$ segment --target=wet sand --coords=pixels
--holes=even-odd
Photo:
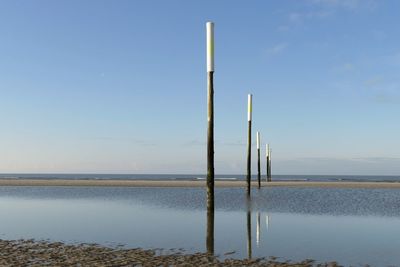
[[[132,187],[205,187],[207,183],[203,180],[197,181],[182,181],[170,180],[166,181],[152,180],[91,180],[78,179],[76,180],[56,179],[0,179],[0,186],[87,186]],[[325,182],[303,181],[274,181],[272,182],[262,182],[262,187],[309,187],[332,188],[393,188],[400,189],[400,182],[353,182],[329,181]],[[215,187],[246,187],[246,182],[244,181],[215,181]],[[252,184],[253,188],[257,188],[257,182],[253,180]]]
[[[187,254],[183,251],[146,250],[138,248],[133,249],[113,248],[103,247],[98,245],[88,244],[69,245],[59,242],[51,242],[28,240],[13,240],[9,241],[0,239],[0,265],[3,266],[104,266],[207,266],[273,266],[277,267],[290,266],[309,267],[314,266],[313,260],[305,260],[301,262],[296,262],[278,261],[274,258],[264,259],[230,259],[220,260],[216,257],[205,253],[199,253]],[[335,262],[330,263],[324,263],[317,266],[329,266],[333,267],[338,266]]]

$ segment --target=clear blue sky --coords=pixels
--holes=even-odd
[[[247,93],[254,94],[253,132],[261,131],[262,142],[271,142],[273,157],[273,171],[277,174],[400,174],[400,30],[400,1],[344,0],[263,1],[54,1],[0,1],[0,172],[84,172],[107,173],[205,173],[206,153],[206,90],[205,23],[209,20],[215,21],[215,140],[216,173],[245,173],[246,163]]]

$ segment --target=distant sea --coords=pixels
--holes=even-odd
[[[47,174],[31,173],[32,174],[25,173],[21,174],[15,173],[10,174],[4,173],[0,175],[0,179],[76,179],[99,180],[105,179],[126,180],[186,180],[190,181],[197,180],[203,180],[207,177],[203,174]],[[391,176],[383,175],[379,176],[355,175],[273,175],[272,179],[279,181],[347,181],[370,182],[400,182],[400,176]],[[216,175],[215,180],[245,180],[246,176],[238,174],[227,174],[225,175]],[[252,179],[257,179],[257,175],[253,175]],[[265,179],[264,175],[261,179]]]

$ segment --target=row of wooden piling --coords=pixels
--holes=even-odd
[[[207,231],[206,244],[207,252],[214,255],[214,80],[214,22],[207,22],[206,26],[207,34],[207,124],[207,180]],[[246,178],[247,184],[247,192],[248,200],[250,199],[251,187],[251,159],[252,137],[252,95],[248,94],[248,132],[247,155],[247,174]],[[257,164],[258,176],[258,188],[261,188],[261,155],[260,146],[261,148],[260,132],[257,132],[257,153],[258,159]],[[271,151],[268,143],[266,146],[266,180],[267,182],[271,181]],[[248,206],[247,219],[248,245],[248,255],[251,259],[251,217],[250,206]],[[249,200],[247,205],[250,205]]]
[[[207,114],[208,125],[207,134],[207,195],[209,203],[213,208],[214,204],[214,131],[214,85],[213,81],[214,77],[214,22],[207,22],[206,26],[207,32],[207,107],[208,105]],[[251,146],[252,138],[252,95],[248,94],[248,131],[247,154],[247,173],[246,177],[247,185],[247,192],[250,196],[251,188],[251,152],[252,144]],[[266,180],[267,182],[271,181],[271,151],[268,143],[266,146]],[[258,160],[257,164],[258,170],[258,188],[261,188],[261,170],[260,147],[261,144],[260,139],[260,133],[257,131],[257,150]]]
[[[260,132],[257,132],[257,160],[258,158],[257,164],[258,176],[257,174],[258,182],[258,188],[262,187],[261,186],[261,148],[260,150],[261,145],[261,141]],[[265,153],[266,161],[266,181],[269,182],[270,182],[272,177],[271,172],[271,152],[269,144],[266,144],[266,155]]]
[[[248,96],[248,132],[247,155],[247,191],[250,195],[251,167],[251,140],[252,128],[251,130],[252,124],[252,96],[250,93]],[[257,177],[258,183],[258,188],[261,188],[261,150],[260,152],[261,143],[260,132],[257,132],[256,136],[257,148],[257,167],[258,173]],[[266,144],[266,180],[267,182],[271,181],[271,152],[269,144]]]

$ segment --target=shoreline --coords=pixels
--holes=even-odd
[[[26,240],[4,240],[0,239],[0,265],[5,266],[108,266],[204,266],[266,266],[287,267],[291,266],[304,267],[311,267],[315,265],[316,261],[307,259],[299,262],[285,261],[281,261],[274,257],[267,258],[238,259],[228,258],[223,260],[219,259],[217,255],[209,254],[204,252],[186,253],[184,250],[174,251],[162,249],[151,249],[133,248],[129,249],[119,248],[111,248],[95,244],[66,244],[62,242],[37,241],[32,239]],[[321,263],[317,266],[340,266],[335,262],[328,262],[326,263]]]
[[[206,180],[196,181],[168,180],[164,181],[156,180],[111,180],[113,179],[96,180],[78,179],[74,180],[62,179],[0,179],[0,186],[56,186],[101,187],[167,187],[179,187],[183,188],[198,187],[206,187]],[[365,182],[331,181],[277,181],[267,182],[263,181],[261,185],[262,188],[275,187],[303,187],[338,188],[375,188],[400,189],[400,182]],[[229,188],[246,187],[246,181],[215,181],[215,187]],[[253,180],[252,183],[252,187],[256,189],[257,187],[257,182]]]

